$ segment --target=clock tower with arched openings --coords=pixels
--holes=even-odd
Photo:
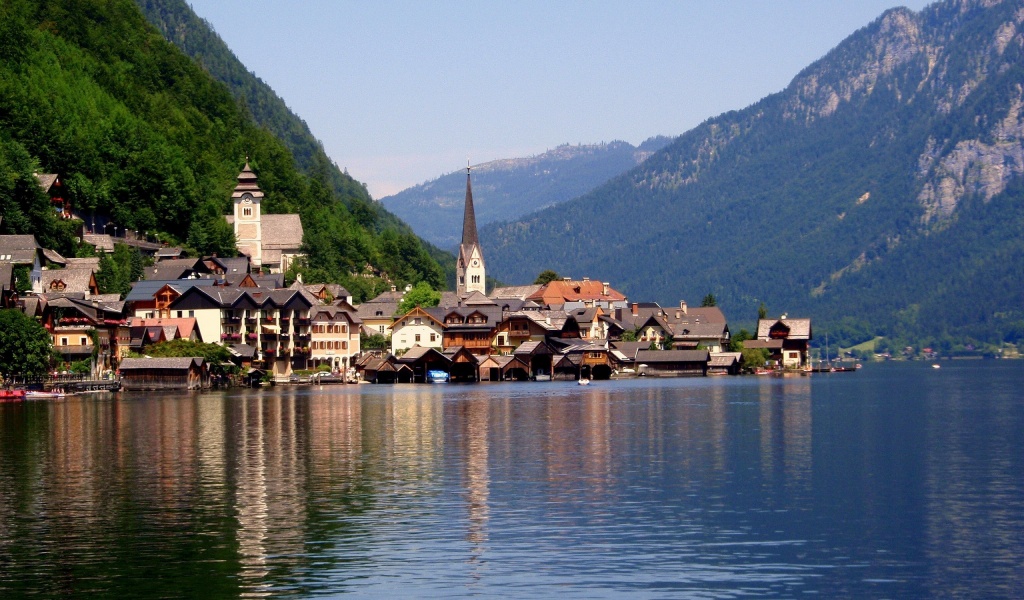
[[[264,195],[256,183],[257,178],[247,161],[242,171],[237,177],[238,182],[232,194],[234,209],[233,225],[239,252],[249,256],[252,267],[258,270],[262,264],[262,236],[261,201]]]
[[[485,264],[477,233],[470,177],[470,167],[467,166],[467,180],[462,241],[458,255],[456,279],[457,287],[456,292],[460,298],[464,297],[475,291],[485,294]]]

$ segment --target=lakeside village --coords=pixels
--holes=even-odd
[[[132,246],[155,261],[125,297],[98,292],[99,258],[67,258],[39,245],[33,235],[0,235],[0,287],[2,308],[17,308],[44,326],[55,350],[66,364],[88,363],[90,373],[75,377],[60,373],[32,382],[7,373],[6,385],[46,388],[36,393],[58,395],[78,389],[200,389],[227,382],[232,372],[234,383],[356,382],[507,381],[575,380],[582,382],[620,377],[733,375],[752,370],[749,352],[753,349],[758,373],[810,371],[808,348],[813,335],[809,318],[759,319],[756,336],[743,342],[743,352],[735,350],[725,315],[717,306],[689,307],[685,301],[670,307],[630,300],[605,281],[556,279],[545,284],[496,288],[487,293],[484,255],[478,239],[469,169],[467,175],[462,242],[457,260],[457,291],[442,293],[438,306],[415,306],[398,315],[402,298],[414,288],[392,289],[356,306],[346,289],[330,283],[284,285],[284,271],[301,255],[302,227],[298,214],[261,214],[262,195],[255,173],[245,164],[232,194],[233,214],[225,217],[234,229],[240,257],[184,258],[182,248],[166,247],[125,231],[124,238],[83,229],[82,240],[102,252],[113,252],[115,242]],[[148,358],[150,346],[175,340],[222,344],[232,359],[215,364],[201,357]],[[36,176],[64,218],[73,218],[56,175]],[[32,291],[17,293],[16,274],[28,272]]]

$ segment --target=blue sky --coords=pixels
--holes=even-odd
[[[367,186],[376,199],[474,163],[536,154],[559,145],[621,140],[636,144],[654,135],[677,136],[710,117],[746,106],[785,87],[798,72],[889,8],[902,5],[917,11],[929,3],[924,0],[796,0],[674,1],[420,2],[317,0],[188,0],[196,13],[210,22],[247,68],[268,83],[309,126],[334,161]]]

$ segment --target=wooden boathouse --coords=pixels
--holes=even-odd
[[[188,390],[209,388],[211,384],[208,366],[202,357],[176,357],[172,358],[124,358],[119,367],[122,389],[127,391],[146,390]]]

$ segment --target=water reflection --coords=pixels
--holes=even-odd
[[[1016,398],[1020,374],[1000,372],[985,385],[950,368],[951,380],[894,385],[881,371],[833,377],[610,382],[582,388],[573,385],[357,386],[239,391],[219,394],[98,397],[0,407],[0,592],[21,595],[127,595],[302,596],[350,591],[373,593],[545,595],[557,586],[563,595],[795,595],[810,591],[828,595],[924,597],[942,595],[1010,596],[1024,584],[1018,558],[1024,550],[1024,454],[1018,433],[1024,423],[1024,408]]]

